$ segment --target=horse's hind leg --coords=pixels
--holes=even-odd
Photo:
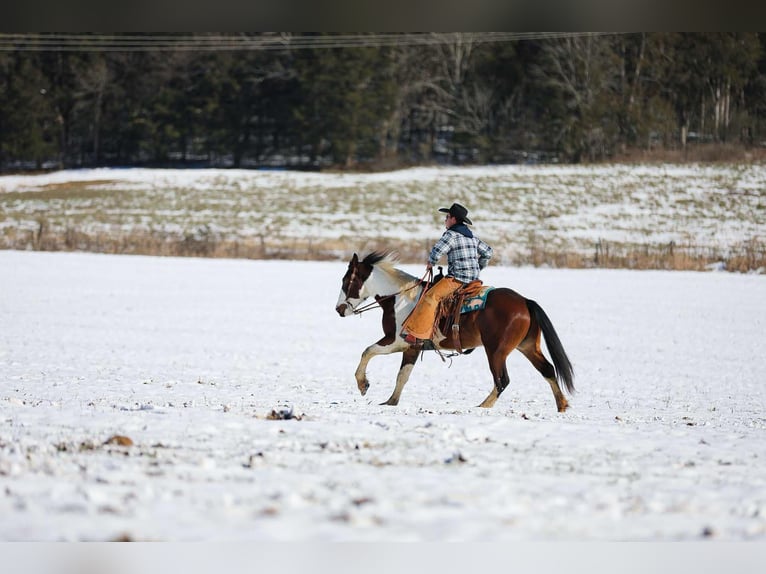
[[[486,349],[489,362],[490,370],[493,376],[494,386],[492,390],[482,403],[478,407],[489,408],[493,406],[503,391],[508,385],[510,380],[507,370],[506,362],[507,354],[504,354],[498,350],[494,350]]]
[[[563,394],[556,378],[555,368],[546,358],[543,354],[540,347],[540,331],[538,327],[536,336],[533,336],[534,332],[530,329],[530,334],[518,349],[524,355],[549,383],[555,399],[558,412],[564,412],[568,407],[568,402]]]
[[[402,390],[407,382],[419,354],[419,349],[411,347],[404,351],[400,369],[397,376],[395,388],[390,398],[385,402],[380,404],[394,406],[398,404]]]

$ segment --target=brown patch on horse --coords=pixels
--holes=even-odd
[[[374,265],[384,259],[386,255],[382,253],[374,252],[367,255],[361,262],[356,254],[354,254],[349,264],[347,272],[343,280],[343,289],[348,298],[359,298],[362,287],[369,278],[373,270]]]
[[[386,346],[395,342],[397,334],[396,331],[395,304],[395,297],[381,297],[377,295],[375,297],[383,312],[382,319],[382,326],[384,333],[384,337],[378,341],[377,345]]]
[[[357,270],[359,262],[358,256],[355,252],[349,263],[347,270],[342,279],[342,289],[346,296],[356,298],[358,297],[359,291],[363,282],[360,283],[357,276],[358,275]],[[352,289],[355,289],[355,293],[352,293]]]
[[[349,263],[347,270],[342,280],[342,289],[348,298],[358,298],[360,290],[371,274],[373,269],[373,265],[385,257],[384,255],[377,253],[368,254],[361,262],[355,252]]]

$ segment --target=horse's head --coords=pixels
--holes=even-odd
[[[355,252],[342,279],[341,289],[336,307],[336,310],[342,318],[354,314],[354,310],[365,300],[371,295],[366,288],[366,282],[373,270],[373,262],[370,256],[365,257],[364,260],[360,260]]]

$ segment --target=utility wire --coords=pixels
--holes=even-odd
[[[254,35],[222,35],[218,34],[202,35],[102,34],[20,33],[0,33],[0,51],[67,51],[90,52],[142,52],[165,51],[225,51],[244,50],[249,51],[339,48],[434,45],[461,42],[485,43],[551,39],[602,35],[607,33],[559,32],[488,32],[484,33],[389,33],[318,35],[300,35],[269,33]]]

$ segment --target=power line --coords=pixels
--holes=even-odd
[[[600,33],[566,32],[487,32],[483,33],[393,33],[347,34],[315,36],[270,33],[258,35],[221,35],[217,34],[201,35],[95,34],[27,33],[0,33],[0,51],[56,51],[111,52],[192,51],[231,51],[238,50],[255,51],[297,49],[357,48],[370,47],[434,45],[462,42],[487,43],[553,39],[606,34]]]

